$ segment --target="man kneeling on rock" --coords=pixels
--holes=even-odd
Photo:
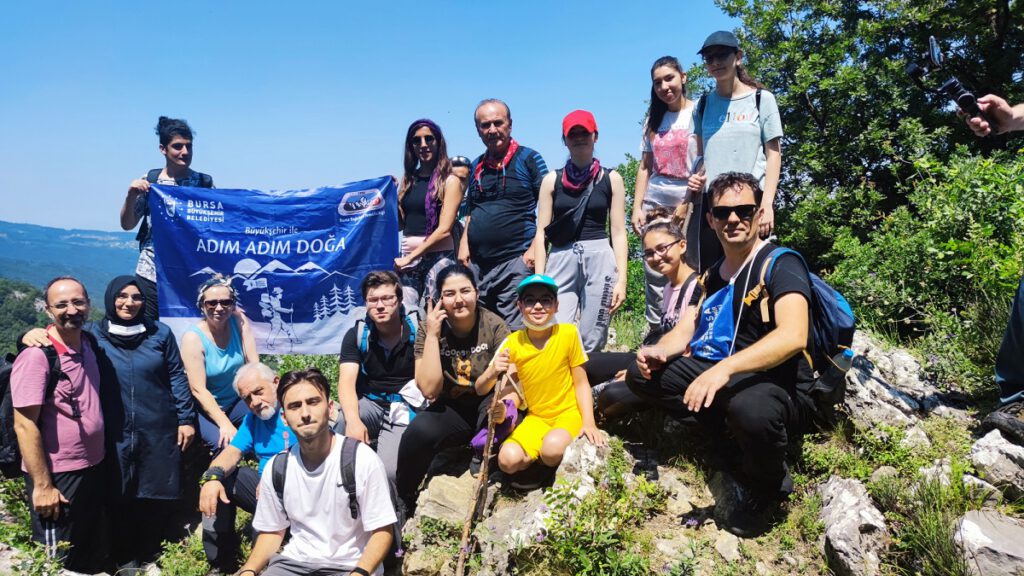
[[[744,488],[744,501],[724,519],[725,529],[740,537],[751,537],[766,532],[773,522],[779,505],[794,489],[785,459],[789,448],[798,446],[814,403],[805,392],[814,376],[803,351],[810,349],[809,326],[810,279],[800,257],[789,253],[777,257],[763,290],[758,290],[763,267],[776,247],[757,236],[763,214],[762,191],[757,180],[748,174],[730,172],[717,177],[709,187],[710,210],[706,217],[723,246],[724,257],[705,273],[684,318],[654,346],[641,348],[627,374],[628,385],[639,396],[662,405],[680,403],[710,432],[716,459],[727,460],[731,454],[739,457],[734,472]]]
[[[334,433],[329,424],[330,386],[321,372],[311,369],[287,373],[281,378],[277,395],[285,421],[295,434],[298,444],[272,458],[264,469],[259,486],[260,493],[252,526],[259,532],[250,556],[235,576],[254,576],[266,567],[263,576],[362,575],[379,574],[381,562],[391,546],[393,526],[397,520],[383,463],[373,450],[365,444]],[[289,528],[291,537],[287,545],[278,553]]]

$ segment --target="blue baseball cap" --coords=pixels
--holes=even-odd
[[[520,296],[527,287],[533,285],[540,285],[550,289],[556,296],[558,292],[558,285],[552,278],[546,275],[538,274],[533,274],[521,281],[516,288],[516,292]]]

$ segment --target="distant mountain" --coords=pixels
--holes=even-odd
[[[76,229],[65,229],[0,221],[0,277],[23,281],[41,289],[51,278],[61,275],[72,275],[82,280],[90,294],[95,306],[102,307],[102,299],[107,283],[117,275],[134,273],[138,255],[138,246],[135,240],[135,232],[112,232]]]

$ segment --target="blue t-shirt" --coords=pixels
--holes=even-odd
[[[295,444],[295,436],[285,422],[279,409],[270,420],[262,420],[251,413],[247,414],[232,441],[231,445],[240,450],[244,455],[255,454],[259,459],[259,466],[258,471],[262,474],[263,467],[271,457]]]
[[[470,221],[468,233],[469,249],[473,261],[485,270],[521,255],[533,241],[535,233],[537,200],[541,183],[548,170],[543,158],[535,150],[520,146],[504,170],[482,168],[479,179],[471,177],[467,192]],[[482,156],[475,160],[471,168],[471,175],[476,173],[477,165],[484,160]]]

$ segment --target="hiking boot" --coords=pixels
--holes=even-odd
[[[636,459],[633,470],[634,475],[643,475],[648,481],[655,482],[659,479],[658,464],[658,450],[651,448],[636,449],[634,455]]]
[[[1009,441],[1019,445],[1024,445],[1024,402],[1018,401],[1009,403],[999,407],[984,418],[981,425],[983,430],[987,432],[997,428]]]
[[[509,480],[509,485],[514,489],[521,491],[531,491],[536,490],[550,483],[554,476],[555,469],[549,467],[539,462],[536,462],[528,468],[511,476]]]
[[[780,518],[781,514],[780,498],[760,497],[747,493],[744,489],[744,496],[727,517],[723,519],[721,528],[740,538],[753,538],[762,535],[770,530]]]

